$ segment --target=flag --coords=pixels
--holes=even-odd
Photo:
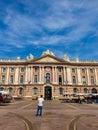
[[[28,84],[32,83],[31,82],[31,81],[32,80],[28,81]]]
[[[68,84],[68,80],[66,80],[65,83]]]

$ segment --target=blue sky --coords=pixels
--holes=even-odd
[[[23,59],[25,59],[30,53],[34,55],[35,58],[39,57],[42,53],[44,51],[48,49],[52,51],[57,57],[62,58],[66,53],[70,59],[74,59],[77,57],[81,60],[98,60],[98,0],[0,0],[0,59],[15,59],[19,56]]]

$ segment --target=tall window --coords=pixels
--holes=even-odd
[[[76,77],[74,76],[72,76],[72,83],[75,84],[76,84]]]
[[[59,84],[62,84],[62,76],[60,74],[58,78],[59,78]]]
[[[90,69],[90,73],[92,74],[93,73],[93,69]]]
[[[45,79],[46,77],[46,83],[50,83],[50,75],[51,74],[47,73]]]
[[[75,68],[72,68],[72,73],[75,73]]]
[[[13,83],[14,81],[14,76],[12,75],[10,75],[10,83]]]
[[[62,68],[60,67],[58,67],[58,72],[62,72]]]
[[[35,96],[38,92],[38,89],[36,88],[37,87],[33,88],[33,93]]]
[[[5,83],[5,77],[6,79],[5,75],[2,75],[2,83]]]
[[[5,89],[2,87],[1,86],[0,91],[3,91]]]
[[[63,95],[64,90],[62,89],[64,88],[59,88],[59,94],[62,95]]]
[[[11,68],[10,69],[11,74],[13,71],[14,73],[14,68],[13,67]]]
[[[2,69],[3,74],[4,73],[6,72],[6,68],[4,66]]]
[[[38,67],[35,67],[34,70],[34,72],[37,72],[38,71]]]
[[[23,88],[19,88],[19,95],[23,95]]]
[[[94,77],[93,76],[89,77],[91,78],[91,85],[94,85]]]
[[[9,93],[12,94],[13,90],[13,88],[8,88]]]
[[[85,69],[82,69],[82,74],[85,74]]]
[[[86,77],[84,75],[82,78],[82,84],[85,85],[86,85]]]
[[[24,76],[22,74],[20,77],[20,83],[23,83],[24,81]]]
[[[20,72],[24,72],[24,67],[21,67],[20,70]]]
[[[34,83],[37,83],[38,81],[38,76],[36,75],[34,75]]]

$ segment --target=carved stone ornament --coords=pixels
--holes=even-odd
[[[47,50],[43,52],[42,55],[42,56],[45,55],[50,55],[55,56],[54,53],[49,50]]]

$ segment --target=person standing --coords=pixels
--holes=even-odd
[[[38,105],[36,115],[36,116],[40,115],[38,116],[42,116],[43,103],[44,102],[43,95],[39,95],[41,96],[38,98]]]

